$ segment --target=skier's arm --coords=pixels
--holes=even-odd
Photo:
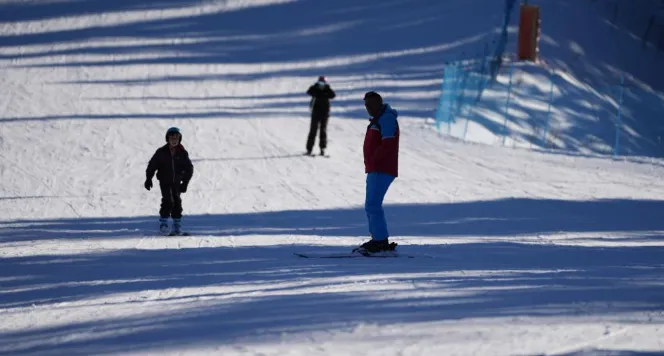
[[[194,168],[192,163],[189,157],[188,152],[185,152],[185,167],[184,165],[185,170],[183,176],[183,180],[184,184],[188,184],[192,177],[194,172]]]
[[[381,137],[382,135],[381,145],[376,150],[372,156],[372,162],[379,162],[383,160],[388,156],[396,152],[397,148],[396,132],[397,126],[396,116],[389,112],[387,112],[378,120],[381,128]]]
[[[147,180],[151,180],[155,173],[157,169],[157,160],[158,160],[157,156],[157,152],[155,152],[155,153],[151,158],[146,169],[146,178]]]
[[[327,87],[328,91],[328,98],[331,99],[335,98],[336,97],[336,93],[334,91],[330,86]]]
[[[313,85],[312,86],[311,85],[307,91],[307,94],[311,96],[315,96],[316,95],[315,90],[316,92],[316,87],[317,86]]]

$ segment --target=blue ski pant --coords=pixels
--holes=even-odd
[[[369,230],[373,240],[386,240],[389,236],[385,216],[382,204],[389,187],[395,178],[389,174],[378,172],[372,172],[367,174],[366,181],[366,188],[365,209],[368,220]]]

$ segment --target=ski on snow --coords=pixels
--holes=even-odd
[[[302,155],[310,157],[314,158],[317,157],[331,158],[329,154],[320,155],[322,154],[309,154],[305,153]]]
[[[349,252],[351,253],[336,253],[314,252],[294,252],[294,255],[303,258],[408,258],[423,257],[427,257],[432,258],[429,256],[418,256],[398,253],[398,252],[391,251],[389,252],[379,253],[363,255],[364,254]]]
[[[185,232],[177,233],[169,231],[167,232],[158,231],[154,233],[150,232],[143,232],[143,235],[146,236],[156,235],[157,236],[191,236],[193,235],[189,232]]]
[[[171,232],[165,235],[168,236],[190,236],[192,235],[188,232],[174,233],[176,232]]]

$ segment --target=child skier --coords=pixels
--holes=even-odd
[[[166,145],[158,148],[150,160],[146,170],[146,179],[144,186],[148,191],[153,187],[152,178],[156,171],[162,196],[160,213],[160,224],[159,228],[162,233],[168,233],[168,218],[172,216],[173,222],[171,235],[177,235],[182,234],[181,225],[182,212],[183,210],[180,194],[187,191],[188,184],[193,175],[193,166],[188,153],[182,145],[182,135],[180,131],[177,127],[170,127],[166,133]]]

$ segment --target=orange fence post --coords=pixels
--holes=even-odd
[[[539,50],[540,24],[540,8],[536,6],[522,4],[520,10],[520,15],[518,55],[519,60],[525,60],[536,61]]]

